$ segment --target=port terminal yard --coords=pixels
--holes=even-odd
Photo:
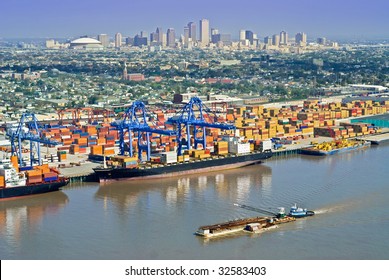
[[[97,167],[102,165],[103,163],[94,162],[88,161],[88,155],[84,154],[74,155],[68,154],[67,159],[59,163],[50,163],[49,165],[54,167],[58,167],[61,173],[65,176],[70,178],[71,182],[80,180],[93,181],[97,180],[94,176],[93,168]],[[309,138],[293,141],[293,143],[288,145],[283,145],[281,149],[273,150],[273,157],[296,154],[298,154],[298,151],[303,148],[311,147],[313,143],[321,143],[333,140],[332,138],[328,137],[309,137]],[[374,135],[363,137],[358,137],[358,139],[370,141],[374,144],[382,143],[389,141],[389,128],[383,129],[382,134]],[[45,153],[51,154],[56,153],[56,148],[49,148]]]
[[[356,116],[372,113],[376,115],[385,111],[389,104],[385,104],[380,107],[376,104],[351,103],[342,105],[338,102],[327,105],[332,111],[320,111],[321,105],[314,101],[304,101],[305,111],[297,111],[283,108],[277,109],[277,104],[268,104],[265,108],[269,106],[276,108],[268,110],[264,113],[260,113],[261,106],[252,107],[247,119],[242,116],[246,114],[243,108],[231,109],[226,118],[233,117],[230,121],[235,120],[235,125],[239,130],[240,136],[257,141],[268,139],[275,139],[284,136],[286,142],[275,142],[272,150],[274,157],[291,154],[297,154],[299,150],[317,144],[337,139],[345,139],[345,138],[369,141],[373,144],[379,144],[389,140],[389,128],[377,129],[366,124],[349,124],[351,118],[339,118],[345,115]],[[88,180],[93,179],[93,168],[101,166],[103,162],[93,162],[88,160],[88,154],[118,155],[120,151],[117,141],[119,135],[110,129],[107,123],[102,126],[104,132],[93,125],[84,125],[83,127],[73,126],[74,131],[64,128],[65,134],[58,128],[56,133],[45,132],[46,136],[52,137],[57,141],[62,141],[64,146],[70,145],[69,153],[57,147],[42,147],[42,152],[45,158],[51,158],[48,163],[52,167],[59,168],[61,174],[73,180]],[[207,137],[206,147],[218,138],[219,132],[210,129],[212,136]],[[173,149],[174,141],[165,147],[163,141],[172,142],[171,137],[164,141],[161,136],[159,144],[167,151]],[[158,120],[163,123],[165,117],[163,113],[158,113]],[[232,109],[236,113],[239,118],[232,115]],[[296,102],[293,106],[300,106]],[[56,156],[60,160],[53,160]],[[81,139],[75,138],[77,134]],[[358,130],[354,129],[356,125]]]

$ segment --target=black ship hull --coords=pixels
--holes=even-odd
[[[53,182],[37,184],[25,186],[20,186],[5,188],[1,188],[0,191],[0,199],[3,199],[24,196],[38,194],[50,192],[57,191],[62,187],[68,184],[69,180],[68,179],[64,179],[62,180]]]
[[[203,172],[217,171],[242,167],[258,163],[272,156],[272,151],[266,152],[255,152],[248,154],[236,156],[226,156],[226,157],[198,160],[187,162],[164,165],[157,167],[141,167],[132,169],[124,168],[95,168],[94,170],[100,181],[103,182],[114,180],[148,179],[162,178],[190,174],[202,173]]]

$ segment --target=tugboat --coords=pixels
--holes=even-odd
[[[313,216],[315,214],[314,211],[309,211],[309,210],[297,207],[297,206],[295,203],[291,208],[289,213],[288,216],[296,218],[300,218],[309,216]]]

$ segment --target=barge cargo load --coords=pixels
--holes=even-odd
[[[291,222],[296,221],[296,218],[301,218],[315,215],[314,211],[309,211],[306,209],[299,208],[296,204],[292,206],[288,214],[285,213],[285,208],[281,207],[278,208],[278,213],[273,213],[267,210],[262,209],[249,206],[248,205],[234,204],[234,205],[247,210],[268,214],[272,214],[272,216],[262,217],[255,217],[239,219],[216,224],[199,227],[195,234],[202,237],[207,238],[218,237],[240,232],[259,233],[278,227],[278,225]]]
[[[287,223],[297,220],[293,217],[286,216],[281,218],[271,217],[255,217],[247,218],[220,223],[212,225],[205,226],[201,226],[195,233],[197,235],[206,238],[219,237],[241,232],[258,233],[271,229],[278,227],[279,224]]]
[[[341,140],[337,141],[326,142],[314,145],[313,147],[303,148],[300,151],[301,154],[320,156],[332,155],[351,151],[356,150],[367,148],[371,146],[371,144],[369,141],[347,140]]]

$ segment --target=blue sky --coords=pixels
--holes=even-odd
[[[0,5],[0,37],[7,38],[13,38],[78,37],[82,35],[96,35],[102,33],[106,33],[112,36],[118,31],[125,36],[133,36],[143,30],[149,33],[159,26],[165,31],[171,27],[176,29],[176,34],[182,34],[184,26],[190,21],[198,22],[201,18],[209,18],[211,27],[218,28],[221,33],[230,33],[233,37],[237,37],[240,29],[247,29],[259,34],[260,38],[285,30],[292,36],[299,31],[308,33],[308,38],[315,38],[321,36],[340,38],[344,37],[353,38],[380,38],[389,39],[389,0],[243,0],[139,0],[135,1],[131,0],[1,0]]]

